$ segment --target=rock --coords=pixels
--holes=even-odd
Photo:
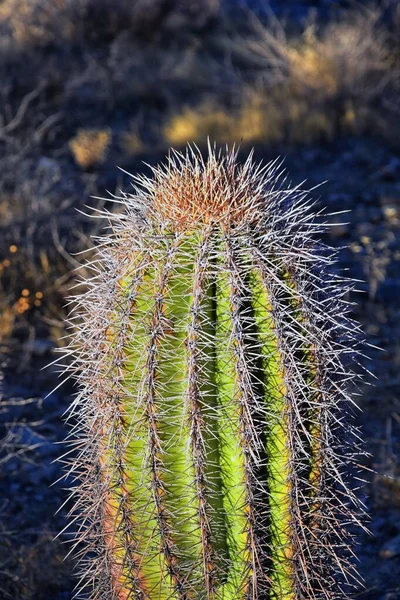
[[[350,224],[348,223],[340,223],[330,228],[329,233],[331,238],[342,238],[347,236],[349,232],[349,228]]]
[[[333,206],[337,206],[340,210],[351,208],[354,204],[353,198],[351,194],[343,193],[331,193],[327,195],[327,202],[329,207]]]
[[[176,31],[181,28],[202,29],[218,16],[220,8],[220,4],[219,0],[202,0],[201,4],[197,0],[187,1],[184,3],[174,0],[138,0],[134,5],[132,18],[133,30],[136,34],[149,36],[160,30],[167,30]]]
[[[382,547],[379,553],[382,558],[389,559],[393,558],[400,555],[400,533],[398,535],[391,539],[386,542]]]
[[[43,156],[38,160],[37,171],[38,173],[49,180],[55,181],[59,181],[61,178],[61,168],[58,161],[52,158],[47,157]]]
[[[372,191],[366,191],[359,194],[359,200],[364,204],[377,206],[379,197],[377,193]]]
[[[383,213],[386,219],[390,221],[397,221],[399,214],[399,209],[395,206],[387,205],[383,207]]]
[[[387,278],[379,285],[376,297],[378,301],[380,301],[386,304],[394,304],[398,305],[400,294],[400,279],[392,278]]]
[[[34,486],[38,491],[39,494],[39,486],[43,486],[41,490],[46,490],[49,484],[52,484],[56,480],[59,475],[59,467],[55,463],[45,462],[43,461],[38,464],[29,464],[24,472],[23,479],[24,485],[27,483]]]
[[[397,181],[400,175],[400,160],[396,157],[392,157],[386,165],[379,169],[371,175],[371,179],[375,181]]]
[[[400,594],[400,588],[398,588],[398,589],[391,592],[389,592],[380,597],[379,600],[399,600]]]
[[[375,223],[377,223],[381,221],[383,216],[382,210],[378,207],[370,207],[368,211],[369,218],[370,222]]]
[[[372,148],[365,144],[357,144],[352,154],[352,158],[354,166],[358,166],[370,168],[371,166],[376,164],[376,156]]]

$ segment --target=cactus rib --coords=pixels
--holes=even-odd
[[[205,231],[200,241],[193,282],[193,299],[191,309],[191,321],[189,325],[187,338],[188,354],[187,394],[190,404],[191,438],[191,449],[195,471],[195,478],[198,503],[198,515],[201,531],[204,581],[207,599],[213,597],[218,579],[221,574],[216,561],[216,553],[226,558],[227,549],[226,545],[224,513],[222,498],[222,483],[219,469],[220,459],[220,450],[218,444],[218,437],[215,435],[217,404],[215,351],[208,341],[215,337],[215,286],[207,269],[213,244],[212,234]]]
[[[97,259],[87,267],[94,270],[85,294],[77,296],[71,349],[75,356],[70,368],[81,386],[70,412],[72,455],[64,458],[82,485],[70,491],[76,501],[72,523],[80,522],[73,547],[79,549],[81,575],[77,590],[92,600],[337,600],[350,595],[358,580],[352,557],[353,525],[359,526],[362,507],[352,483],[359,453],[358,434],[350,419],[352,411],[351,385],[355,377],[348,364],[357,353],[359,328],[350,318],[345,297],[352,284],[332,273],[333,251],[314,239],[322,229],[307,192],[287,184],[276,161],[265,166],[255,165],[251,156],[239,166],[235,150],[223,153],[210,147],[207,160],[190,147],[186,154],[172,153],[166,165],[153,169],[153,178],[135,177],[135,192],[121,196],[126,211],[109,217],[112,233],[98,242]]]

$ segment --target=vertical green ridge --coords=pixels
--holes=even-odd
[[[190,403],[191,449],[195,473],[199,517],[202,539],[203,568],[206,598],[214,598],[217,586],[226,578],[227,553],[226,533],[220,465],[219,439],[217,434],[218,418],[218,394],[216,386],[216,358],[215,354],[216,308],[216,296],[215,273],[210,274],[210,266],[214,267],[210,257],[215,245],[214,235],[208,230],[202,234],[199,245],[199,250],[195,260],[195,269],[193,281],[193,297],[187,343],[188,351],[188,395]]]
[[[109,386],[110,407],[113,413],[108,417],[113,422],[107,424],[107,429],[111,432],[111,436],[103,437],[105,444],[101,458],[101,468],[103,475],[111,477],[107,485],[109,490],[105,499],[103,511],[103,526],[105,534],[105,542],[110,551],[110,570],[115,597],[124,600],[132,597],[139,585],[138,574],[134,566],[137,560],[135,553],[134,515],[131,507],[127,482],[129,478],[123,456],[125,445],[125,430],[126,418],[124,406],[126,398],[124,387],[124,375],[122,367],[125,360],[125,345],[130,333],[130,311],[138,293],[138,289],[143,280],[146,257],[141,253],[135,253],[131,263],[116,284],[116,300],[110,311],[110,321],[107,327],[105,341],[108,345],[108,349],[104,351],[104,367]],[[99,373],[99,382],[103,375]],[[106,381],[101,381],[104,387]],[[103,386],[102,394],[105,390]]]
[[[129,343],[126,349],[126,360],[125,364],[126,378],[125,384],[126,392],[126,416],[129,440],[126,452],[125,459],[129,473],[128,491],[132,502],[132,509],[136,519],[135,528],[137,563],[136,568],[141,594],[147,599],[168,600],[176,598],[165,558],[160,552],[162,541],[157,519],[157,513],[152,490],[152,472],[149,466],[149,441],[148,424],[146,416],[146,379],[148,372],[148,355],[151,330],[154,316],[155,304],[163,272],[162,265],[166,255],[166,249],[157,248],[158,255],[153,267],[148,269],[139,291],[133,310],[131,321],[132,330]]]
[[[231,316],[232,309],[230,300],[231,296],[229,272],[220,264],[217,279],[217,317],[216,340],[217,368],[216,378],[218,390],[221,414],[218,427],[220,442],[221,473],[224,491],[224,507],[226,516],[227,540],[229,559],[229,568],[227,582],[221,588],[220,598],[224,600],[239,600],[246,597],[248,580],[250,575],[250,552],[248,542],[248,508],[246,504],[246,483],[245,456],[240,444],[240,408],[237,399],[237,376],[235,366],[236,358],[235,354]]]
[[[265,397],[266,409],[269,421],[266,437],[266,446],[268,461],[268,480],[271,560],[272,564],[270,576],[271,580],[271,598],[279,600],[290,600],[295,598],[293,586],[291,558],[293,552],[290,531],[291,524],[290,505],[291,486],[290,481],[290,446],[288,436],[286,393],[282,363],[279,353],[278,341],[272,316],[271,300],[258,270],[254,270],[251,279],[253,298],[254,315],[259,333],[264,363]]]
[[[178,566],[180,575],[183,598],[197,597],[204,581],[201,576],[201,537],[196,498],[195,474],[190,451],[190,438],[189,407],[186,398],[187,386],[188,353],[186,345],[187,332],[190,321],[190,312],[193,296],[193,282],[194,260],[198,247],[198,236],[184,236],[174,242],[178,246],[175,253],[171,254],[167,260],[172,264],[163,302],[163,336],[158,348],[156,374],[156,401],[159,413],[159,432],[163,454],[163,461],[165,492],[164,502],[171,526],[171,532],[179,561]]]

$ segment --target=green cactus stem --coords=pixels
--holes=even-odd
[[[347,418],[351,413],[350,385],[354,376],[346,364],[355,352],[358,327],[348,318],[345,297],[350,285],[330,272],[335,254],[314,239],[322,229],[307,192],[287,185],[276,161],[263,167],[249,159],[240,166],[235,151],[223,153],[210,148],[207,160],[189,148],[186,154],[171,153],[166,165],[154,169],[152,178],[136,177],[133,194],[122,194],[123,212],[109,216],[112,232],[98,242],[96,259],[87,266],[94,272],[85,294],[76,297],[75,333],[71,343],[72,369],[81,389],[71,409],[73,448],[72,471],[82,484],[71,492],[76,501],[74,522],[80,522],[75,542],[81,553],[82,576],[78,588],[85,597],[102,600],[330,600],[348,597],[357,580],[352,559],[352,524],[357,524],[360,509],[348,467],[358,456],[357,433]]]

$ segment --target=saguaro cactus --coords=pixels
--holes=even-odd
[[[88,266],[95,271],[85,294],[76,298],[78,325],[72,347],[75,357],[72,367],[78,375],[81,390],[71,409],[74,454],[73,471],[82,482],[73,492],[79,525],[76,543],[84,539],[82,588],[89,585],[92,599],[189,600],[211,599],[232,600],[260,599],[278,600],[347,598],[354,573],[351,558],[352,523],[357,523],[358,502],[348,482],[346,465],[354,460],[356,434],[345,418],[349,411],[347,356],[353,352],[356,327],[346,315],[345,285],[328,272],[333,252],[312,240],[319,229],[308,194],[299,187],[288,187],[276,161],[262,167],[250,158],[240,166],[235,152],[222,153],[210,148],[207,160],[189,148],[186,154],[172,153],[166,165],[153,169],[153,178],[137,177],[133,193],[121,196],[124,212],[109,215],[111,233],[98,242],[97,259]]]

